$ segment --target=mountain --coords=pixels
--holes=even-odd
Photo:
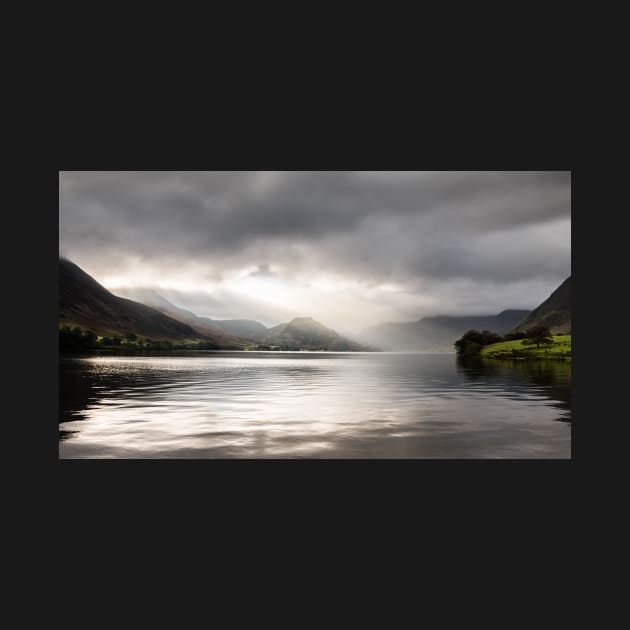
[[[525,310],[505,310],[497,315],[477,316],[441,316],[427,317],[415,322],[386,323],[368,328],[361,335],[361,340],[367,343],[375,344],[387,350],[402,351],[447,352],[453,351],[453,343],[470,329],[488,330],[501,334],[509,332],[530,313]]]
[[[268,332],[269,329],[259,322],[254,320],[239,319],[231,320],[212,320],[208,318],[199,318],[203,320],[207,320],[219,328],[228,333],[239,337],[245,339],[257,341],[261,341]]]
[[[177,320],[187,324],[202,334],[207,335],[213,335],[219,338],[224,338],[226,342],[232,343],[238,340],[250,340],[260,342],[268,330],[262,323],[252,320],[239,319],[233,320],[215,320],[208,317],[200,317],[192,312],[175,305],[152,289],[135,288],[121,290],[122,294],[158,310],[163,313]]]
[[[276,348],[283,350],[362,351],[372,349],[342,337],[335,331],[310,318],[298,318],[288,323],[269,329],[259,322],[245,319],[225,320],[215,320],[208,317],[200,317],[189,311],[173,304],[154,290],[136,288],[124,290],[124,294],[131,296],[168,316],[189,326],[200,334],[213,337],[223,343],[240,343],[245,347],[255,342],[263,347]]]
[[[270,329],[261,342],[266,346],[275,347],[285,350],[339,351],[365,351],[371,349],[343,338],[335,331],[324,326],[312,318],[305,318],[297,318],[288,323],[282,324]]]
[[[209,332],[202,334],[190,326],[146,305],[114,295],[75,264],[65,259],[59,258],[59,321],[61,325],[79,326],[103,335],[124,335],[130,332],[142,337],[158,340],[191,340],[200,339],[206,342],[215,344],[217,348],[226,347],[226,337]]]
[[[515,332],[523,332],[532,327],[538,325],[546,326],[554,334],[571,334],[571,277],[568,277],[550,296],[550,297],[534,310],[515,327]]]

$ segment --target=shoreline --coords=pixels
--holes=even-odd
[[[551,360],[571,363],[573,357],[569,356],[558,356],[560,355],[542,356],[537,355],[531,356],[512,356],[507,354],[504,356],[498,355],[486,356],[482,355],[478,358],[485,360],[498,361],[549,361]]]

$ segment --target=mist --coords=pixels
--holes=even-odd
[[[60,252],[117,295],[131,297],[139,289],[152,289],[179,306],[213,319],[255,319],[267,327],[308,315],[349,336],[377,323],[412,321],[435,315],[490,315],[509,309],[533,309],[571,274],[571,181],[570,172],[60,172],[59,176]]]

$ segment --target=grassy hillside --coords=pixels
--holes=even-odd
[[[533,346],[523,345],[521,340],[506,341],[493,344],[484,347],[481,351],[481,356],[487,358],[511,359],[528,358],[555,359],[562,359],[571,360],[571,335],[555,335],[553,338],[553,344],[539,347]]]

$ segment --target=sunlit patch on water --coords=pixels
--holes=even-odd
[[[59,458],[282,458],[301,457],[334,458],[569,458],[571,454],[570,364],[559,362],[513,362],[483,361],[463,363],[451,355],[284,353],[208,353],[192,356],[164,357],[104,357],[62,360]]]

